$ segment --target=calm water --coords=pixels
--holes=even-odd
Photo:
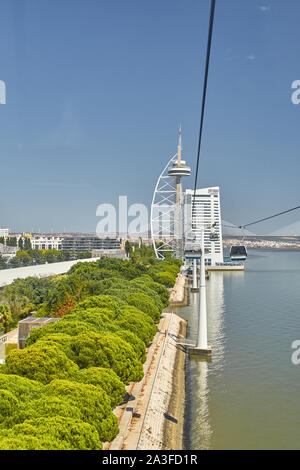
[[[251,250],[249,254],[244,273],[211,273],[210,279],[207,283],[208,327],[209,343],[213,349],[213,358],[211,364],[194,358],[187,360],[187,379],[185,447],[191,449],[300,449],[300,366],[293,365],[291,361],[291,343],[300,337],[300,252],[272,251]],[[177,313],[188,320],[188,338],[192,340],[196,336],[198,294],[190,294],[190,306],[177,309]]]

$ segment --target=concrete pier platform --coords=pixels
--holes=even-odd
[[[244,265],[226,265],[222,266],[206,266],[207,271],[244,271],[245,268]]]

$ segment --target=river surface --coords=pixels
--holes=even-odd
[[[193,357],[187,360],[186,393],[185,449],[300,449],[300,365],[293,365],[291,358],[293,351],[291,345],[294,340],[300,339],[300,251],[273,251],[249,250],[244,272],[211,272],[207,282],[208,338],[213,351],[212,361],[208,363]],[[195,339],[197,328],[198,294],[190,293],[190,305],[173,310],[188,321],[188,339]]]

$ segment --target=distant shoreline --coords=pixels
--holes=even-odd
[[[277,247],[279,248],[273,247],[268,247],[262,246],[254,247],[250,246],[250,247],[245,244],[247,250],[258,250],[277,251],[300,251],[300,246],[298,247]],[[223,246],[223,249],[230,249],[230,246],[225,246],[227,245]]]

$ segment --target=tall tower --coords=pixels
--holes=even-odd
[[[218,263],[223,263],[222,229],[221,220],[220,195],[219,186],[206,188],[198,189],[197,188],[195,196],[192,189],[187,189],[184,196],[185,204],[185,233],[189,233],[193,236],[196,245],[201,241],[203,227],[205,226],[204,233],[205,259],[206,264],[214,266]],[[212,229],[211,227],[214,223],[214,237],[212,237]]]
[[[175,179],[176,189],[176,200],[174,214],[174,251],[176,257],[182,259],[184,254],[184,250],[183,211],[183,206],[182,189],[181,178],[184,176],[190,176],[191,172],[191,168],[187,166],[185,161],[181,159],[182,144],[181,131],[181,127],[180,125],[179,134],[178,144],[177,151],[177,159],[174,160],[172,165],[168,169],[168,176]]]

